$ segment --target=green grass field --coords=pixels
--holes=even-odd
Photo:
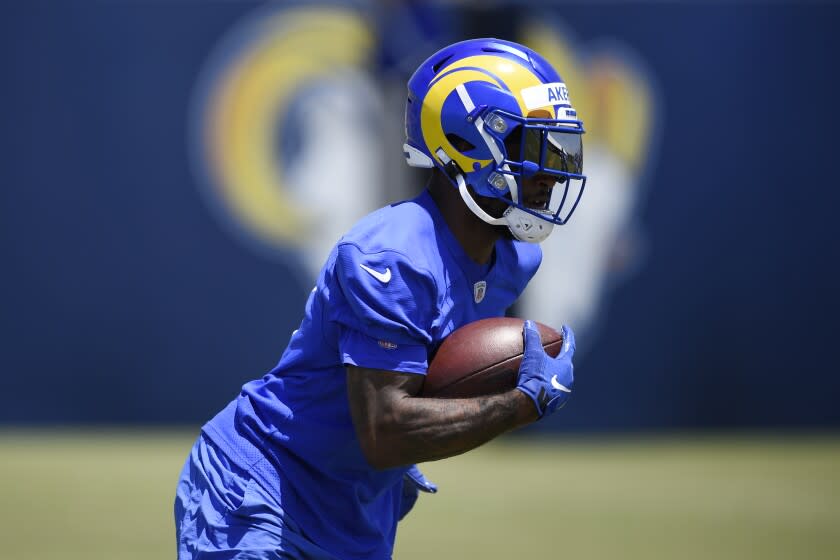
[[[530,440],[506,439],[454,459],[424,465],[424,472],[442,488],[437,495],[425,496],[399,529],[395,559],[525,559],[548,558],[603,559],[840,559],[840,437],[815,436],[761,437],[672,437]],[[174,558],[174,531],[171,516],[174,485],[194,434],[185,432],[137,431],[81,432],[0,431],[0,557],[18,560],[75,559],[144,560]]]

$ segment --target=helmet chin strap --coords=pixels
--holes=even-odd
[[[551,234],[554,224],[531,214],[515,206],[509,206],[501,218],[494,218],[479,206],[469,191],[463,176],[460,172],[455,178],[461,198],[470,210],[483,221],[489,224],[507,226],[515,238],[521,241],[536,243],[542,242]],[[540,210],[536,211],[550,216],[552,212]]]

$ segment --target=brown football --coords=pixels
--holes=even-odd
[[[523,353],[523,319],[500,317],[480,320],[463,326],[446,337],[431,360],[421,393],[425,397],[452,398],[466,398],[501,393],[516,387],[518,372]],[[537,322],[543,346],[549,355],[556,356],[562,348],[562,334],[552,328]]]

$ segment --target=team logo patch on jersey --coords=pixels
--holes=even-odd
[[[479,281],[474,284],[474,299],[475,303],[480,303],[484,299],[486,292],[486,287],[487,285],[485,281]]]
[[[378,340],[378,345],[384,349],[388,350],[392,350],[397,348],[398,346],[397,344],[389,341],[382,340]]]

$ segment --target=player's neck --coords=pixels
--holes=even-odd
[[[430,180],[427,187],[433,199],[454,236],[470,259],[479,264],[486,264],[492,259],[495,243],[501,236],[500,229],[483,221],[470,211],[461,198],[457,190],[442,175],[435,173]]]

